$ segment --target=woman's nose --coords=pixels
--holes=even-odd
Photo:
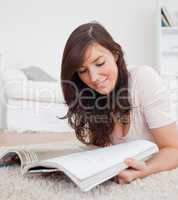
[[[92,70],[91,72],[90,70],[90,79],[92,83],[94,83],[98,82],[99,78],[99,75],[97,71],[96,70]]]

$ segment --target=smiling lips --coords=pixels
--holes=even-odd
[[[98,84],[97,85],[98,89],[99,88],[103,86],[104,87],[108,79],[107,77],[106,79],[102,81]]]

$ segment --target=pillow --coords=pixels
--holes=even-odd
[[[58,81],[52,77],[43,70],[41,68],[33,66],[32,66],[25,68],[21,69],[28,79],[28,80],[37,81],[53,82],[54,82]]]

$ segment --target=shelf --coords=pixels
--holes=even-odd
[[[178,26],[174,26],[176,27],[161,27],[161,31],[163,35],[164,34],[169,35],[169,34],[172,35],[178,35]]]
[[[178,57],[178,51],[162,51],[161,54],[163,56],[167,56],[165,57],[169,56],[167,57],[171,56],[175,56]]]
[[[177,83],[178,79],[178,73],[172,73],[161,71],[160,72],[160,76],[161,76],[163,80],[167,80],[171,82],[175,82],[176,81]]]
[[[178,84],[178,15],[175,13],[178,13],[178,1],[176,0],[171,0],[173,1],[167,0],[159,0],[158,3],[158,25],[159,23],[158,32],[158,63],[160,75],[163,77],[169,78],[171,82],[175,79]],[[161,13],[164,13],[164,21],[168,20],[171,24],[175,24],[175,26],[165,26],[167,27],[160,26],[163,18]],[[164,7],[163,12],[161,12],[161,7]],[[164,23],[167,24],[169,23]]]

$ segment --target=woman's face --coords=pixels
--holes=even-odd
[[[104,95],[108,95],[114,88],[117,80],[118,74],[118,70],[116,62],[117,58],[107,49],[97,43],[92,43],[87,49],[84,58],[84,62],[83,64],[77,71],[80,78],[85,84],[99,93]]]

